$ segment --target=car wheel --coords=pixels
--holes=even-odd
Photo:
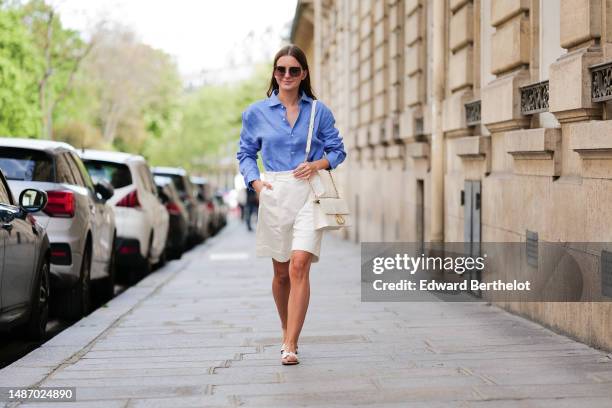
[[[80,278],[76,285],[72,288],[65,292],[60,300],[60,316],[69,320],[77,320],[89,313],[91,303],[90,298],[91,276],[91,252],[90,248],[86,248],[83,257],[81,265]]]
[[[46,330],[49,314],[49,299],[50,293],[49,270],[49,264],[47,260],[44,260],[37,275],[35,288],[32,294],[31,305],[31,310],[29,320],[19,329],[22,335],[29,340],[39,341],[44,339],[46,334]]]
[[[168,257],[167,254],[167,249],[164,249],[162,252],[156,265],[156,268],[160,268],[164,266],[167,262]]]
[[[177,249],[170,250],[168,257],[169,259],[176,260],[180,259],[182,256],[182,252],[180,249],[176,248]]]
[[[143,277],[148,275],[152,272],[153,268],[153,265],[151,260],[152,256],[153,237],[153,233],[151,233],[149,240],[148,250],[147,255],[145,260],[144,258],[142,274]]]
[[[104,301],[111,300],[114,296],[114,290],[116,279],[116,236],[113,240],[111,254],[109,261],[108,270],[108,277],[103,280],[102,285],[100,289],[101,295]]]

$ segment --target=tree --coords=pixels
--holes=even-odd
[[[99,105],[97,117],[104,141],[108,145],[118,143],[124,148],[130,150],[139,150],[148,136],[159,137],[165,132],[173,127],[176,120],[177,103],[182,89],[176,66],[169,56],[163,52],[140,42],[131,30],[118,25],[111,27],[102,27],[94,36],[95,46],[84,62],[84,80],[90,82],[94,79]]]
[[[39,108],[41,112],[43,138],[53,139],[53,125],[54,115],[58,104],[64,100],[72,88],[75,76],[79,69],[82,61],[92,48],[93,42],[86,43],[80,37],[79,33],[73,30],[68,30],[63,28],[54,8],[43,0],[31,0],[20,9],[23,22],[32,34],[36,45],[42,57],[44,66],[38,80],[38,92]]]
[[[182,118],[177,132],[166,132],[163,137],[157,140],[150,140],[147,146],[146,154],[152,163],[157,164],[179,165],[188,168],[197,168],[201,170],[211,170],[228,143],[237,143],[242,123],[241,119],[243,110],[255,100],[265,98],[271,67],[267,64],[257,67],[252,77],[236,84],[216,85],[207,85],[184,95],[181,105]]]
[[[38,55],[35,45],[32,38],[20,21],[20,15],[12,9],[0,10],[0,134],[8,136],[20,136],[37,137],[40,132],[40,110],[37,104],[37,83],[36,79],[42,71],[42,62]]]

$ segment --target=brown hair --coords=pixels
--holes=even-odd
[[[276,68],[276,64],[279,58],[283,56],[292,56],[297,59],[303,70],[306,70],[308,73],[305,79],[302,80],[298,89],[304,92],[309,97],[313,99],[317,99],[312,91],[310,81],[310,71],[308,67],[307,59],[303,51],[297,45],[290,44],[279,50],[275,56],[274,61],[272,75],[269,88],[267,92],[267,96],[270,97],[274,90],[278,90],[279,86],[274,76],[274,71]]]

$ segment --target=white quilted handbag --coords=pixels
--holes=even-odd
[[[346,200],[341,197],[334,181],[331,170],[319,170],[316,174],[312,176],[309,181],[315,197],[314,202],[314,226],[316,230],[333,230],[352,226],[352,221]],[[309,126],[305,161],[307,161],[310,150],[317,101],[313,100]]]

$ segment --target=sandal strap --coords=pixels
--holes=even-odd
[[[280,350],[281,351],[281,355],[285,350],[287,346],[286,345],[286,344],[283,343]],[[296,350],[295,352],[297,355],[298,351],[298,346],[296,346]]]
[[[285,351],[284,353],[283,351],[283,356],[281,358],[284,364],[285,362],[290,363],[288,362],[296,363],[299,361],[298,356],[292,351]]]

